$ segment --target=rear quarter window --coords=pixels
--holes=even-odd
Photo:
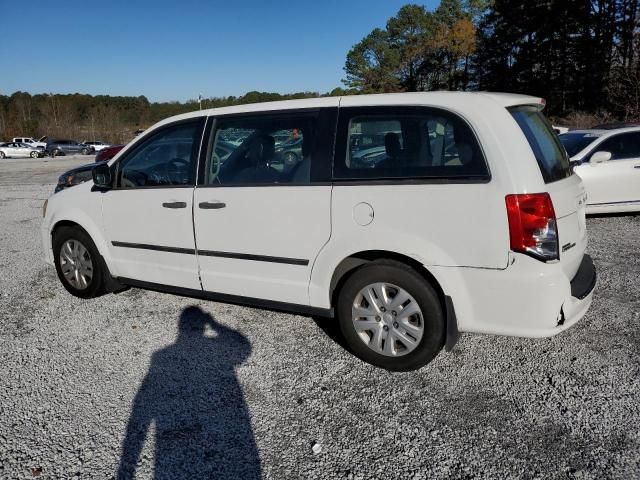
[[[452,112],[430,107],[391,106],[373,107],[350,107],[341,109],[338,125],[338,135],[334,162],[333,177],[337,180],[363,181],[384,180],[413,180],[426,179],[487,182],[490,175],[482,150],[474,133],[466,122]]]
[[[572,175],[572,171],[567,154],[558,137],[554,132],[551,125],[541,112],[534,106],[519,106],[508,109],[524,134],[535,156],[545,183],[549,183],[564,179]]]

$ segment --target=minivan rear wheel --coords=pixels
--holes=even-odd
[[[58,276],[65,289],[74,296],[85,299],[97,297],[104,293],[104,272],[100,256],[90,236],[83,230],[77,227],[61,227],[54,233],[53,244],[54,261]]]
[[[341,331],[350,348],[361,359],[376,366],[393,371],[406,371],[418,369],[431,361],[443,347],[445,336],[445,324],[441,304],[433,287],[414,269],[402,263],[390,260],[371,262],[358,269],[347,279],[338,295],[337,313]]]

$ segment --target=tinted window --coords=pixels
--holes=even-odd
[[[162,186],[190,185],[194,183],[196,159],[199,143],[201,122],[197,121],[165,128],[145,139],[129,154],[118,164],[118,185],[122,188]]]
[[[583,150],[599,138],[599,135],[592,133],[566,133],[559,136],[561,142],[570,157],[574,156]]]
[[[239,185],[295,183],[300,184],[309,183],[312,158],[312,147],[315,139],[317,118],[315,114],[294,116],[276,115],[270,116],[219,118],[209,151],[204,184]]]
[[[549,183],[569,177],[572,173],[567,154],[556,134],[554,132],[551,125],[541,112],[536,107],[530,106],[522,106],[509,109],[511,114],[520,127],[526,138],[535,156],[545,183]]]
[[[611,160],[635,158],[640,158],[640,132],[635,132],[631,133],[628,133],[616,135],[602,142],[595,150],[600,151],[606,151],[612,154]]]
[[[344,150],[335,157],[334,177],[341,179],[433,178],[469,177],[488,178],[488,170],[478,142],[469,126],[457,116],[437,109],[402,107],[380,107],[363,109],[342,109],[339,135],[346,135]]]

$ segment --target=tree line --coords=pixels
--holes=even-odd
[[[429,11],[422,6],[413,4],[402,7],[396,15],[387,21],[385,28],[376,28],[349,51],[345,65],[346,85],[360,92],[375,93],[379,92],[449,90],[488,90],[530,94],[546,98],[548,112],[554,115],[567,115],[578,111],[626,120],[640,120],[640,0],[531,0],[527,2],[515,2],[511,0],[443,0],[435,10]]]
[[[46,135],[52,137],[91,141],[100,140],[115,143],[126,143],[133,137],[136,130],[144,129],[158,121],[171,116],[200,109],[200,104],[196,99],[185,102],[151,102],[144,96],[119,96],[76,94],[38,94],[34,95],[24,92],[16,92],[9,96],[0,95],[0,141],[7,140],[17,136],[32,136],[36,138]],[[202,99],[202,108],[211,108],[269,101],[317,97],[321,95],[313,92],[302,92],[286,94],[253,91],[239,97],[233,96]]]
[[[408,91],[458,90],[486,90],[525,93],[543,97],[547,100],[547,112],[554,116],[572,117],[576,123],[611,119],[640,121],[640,0],[531,0],[525,3],[506,0],[441,0],[439,6],[431,11],[418,4],[406,4],[380,28],[376,28],[350,49],[346,56],[344,86],[327,93],[305,92],[286,94],[253,91],[241,96],[215,97],[202,100],[202,109],[268,101],[338,95]],[[22,135],[59,137],[116,142],[128,142],[136,129],[145,128],[165,117],[199,109],[199,101],[152,103],[145,96],[132,97],[74,94],[69,95],[17,92],[9,96],[0,95],[0,140]]]

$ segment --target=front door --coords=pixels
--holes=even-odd
[[[308,288],[314,259],[330,237],[331,184],[320,180],[330,167],[333,144],[333,127],[337,109],[327,108],[320,111],[222,117],[217,118],[208,147],[207,159],[201,181],[194,193],[194,220],[201,279],[204,290],[238,296],[304,305],[309,305]]]
[[[607,151],[612,155],[610,160],[599,164],[593,164],[586,162],[575,170],[584,181],[588,196],[588,204],[594,206],[601,206],[611,204],[640,203],[640,132],[632,132],[614,135],[593,149],[595,151]]]
[[[192,218],[192,201],[197,159],[204,120],[198,119],[170,125],[150,133],[120,159],[115,168],[115,188],[105,193],[103,200],[103,217],[112,259],[112,275],[157,284],[200,290]]]

